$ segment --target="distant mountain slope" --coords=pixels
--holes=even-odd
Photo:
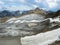
[[[35,13],[33,14],[38,14],[45,15],[47,13],[43,10],[38,8],[35,9],[26,11],[18,11],[20,10],[14,11],[4,10],[0,12],[0,17],[11,17],[24,15],[31,14]]]
[[[20,15],[20,11],[14,11],[4,10],[0,12],[0,18],[8,17],[12,17]]]
[[[55,12],[49,11],[47,13],[47,18],[52,18],[56,17],[60,15],[60,10],[59,10]]]
[[[11,12],[12,11],[4,10],[4,11],[0,12],[0,17],[2,18],[0,20],[1,20],[1,22],[4,22],[9,19],[7,19],[12,17],[20,17],[25,15],[30,15],[31,14],[43,15],[43,16],[46,16],[46,12],[44,10],[37,8],[32,10],[24,11],[21,12],[21,11],[13,11]],[[29,19],[32,16],[28,17]],[[9,17],[7,18],[7,17]],[[34,16],[33,16],[34,17]]]
[[[22,15],[31,14],[37,14],[46,15],[46,12],[43,10],[37,7],[38,8],[36,8],[32,10],[24,11],[23,10]]]
[[[17,10],[19,11],[10,11],[6,10],[0,11],[0,19],[1,21],[0,22],[4,22],[10,18],[15,17],[20,17],[26,15],[32,14],[36,14],[45,16],[45,18],[52,18],[56,17],[60,15],[60,10],[56,11],[57,12],[50,11],[46,11],[41,9],[37,7],[38,8],[32,9],[34,10],[22,11]]]

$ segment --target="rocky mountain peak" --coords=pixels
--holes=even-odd
[[[46,15],[46,12],[43,10],[37,7],[38,8],[36,8],[32,10],[29,11],[32,13],[39,14]]]

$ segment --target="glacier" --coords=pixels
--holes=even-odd
[[[36,35],[30,36],[28,36],[21,38],[22,45],[46,45],[51,44],[56,41],[59,41],[60,40],[59,35],[60,37],[60,28],[57,29],[43,33],[40,33]]]

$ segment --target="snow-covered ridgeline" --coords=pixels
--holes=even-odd
[[[60,40],[59,38],[60,34],[60,28],[57,29],[43,33],[42,33],[35,35],[31,36],[27,36],[23,38],[21,38],[22,45],[47,45],[59,40]]]
[[[50,19],[50,22],[60,22],[60,18],[58,17],[57,17],[53,19],[52,18],[48,18]]]
[[[45,19],[44,18],[42,15],[32,14],[31,14],[29,15],[22,16],[18,18],[12,18],[6,21],[6,23],[18,23],[29,22],[38,22]]]
[[[41,16],[34,14],[29,14],[31,15],[27,15],[17,18],[12,18],[6,21],[6,23],[17,23],[30,22],[39,22],[45,19],[40,15]],[[57,17],[53,19],[51,18],[47,18],[50,19],[50,22],[60,22],[60,18],[58,17]]]

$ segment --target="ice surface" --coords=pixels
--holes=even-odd
[[[52,43],[57,40],[59,40],[60,32],[60,28],[56,29],[52,31],[50,31],[43,33],[42,33],[35,35],[31,36],[27,36],[23,38],[21,38],[22,45],[47,45]]]

